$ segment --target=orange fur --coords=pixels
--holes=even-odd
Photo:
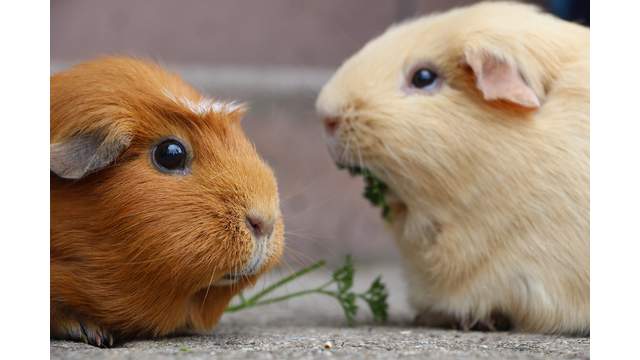
[[[105,139],[127,138],[129,146],[110,166],[77,180],[66,180],[51,174],[51,332],[53,337],[80,339],[102,346],[108,345],[100,335],[107,334],[116,340],[144,336],[160,336],[185,331],[204,331],[214,327],[232,297],[243,287],[254,284],[257,273],[229,286],[211,286],[225,274],[235,271],[249,261],[256,243],[245,225],[245,215],[252,210],[276,221],[276,227],[268,245],[268,257],[259,272],[264,272],[277,262],[282,252],[284,229],[280,213],[276,182],[271,170],[257,154],[253,145],[246,139],[239,122],[245,110],[195,112],[166,93],[196,102],[202,99],[200,94],[176,76],[151,63],[133,59],[112,57],[100,59],[77,66],[51,77],[51,144],[63,142],[74,136],[95,132],[104,135]],[[193,154],[191,172],[184,176],[169,175],[156,170],[151,162],[150,149],[159,139],[170,135],[183,139]]]

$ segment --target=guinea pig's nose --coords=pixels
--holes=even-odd
[[[251,214],[246,216],[246,220],[247,226],[252,233],[256,239],[261,239],[270,237],[274,229],[275,220],[269,220],[264,217],[257,215]]]
[[[325,130],[328,135],[333,136],[340,125],[340,118],[338,117],[325,117],[324,120],[324,124]]]

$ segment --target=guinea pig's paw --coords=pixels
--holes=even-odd
[[[453,329],[458,328],[460,321],[455,317],[451,315],[437,311],[427,310],[422,312],[415,316],[414,321],[414,325],[419,326],[438,328]]]
[[[92,323],[79,323],[82,335],[82,341],[88,344],[99,347],[104,348],[109,348],[114,346],[114,338],[111,333],[103,328],[96,325]]]
[[[94,323],[90,321],[85,321],[69,320],[64,327],[67,333],[69,339],[83,342],[87,344],[102,348],[109,348],[114,346],[115,340],[113,336],[110,332]]]
[[[403,203],[399,201],[388,201],[390,219],[397,220],[397,219],[401,219],[405,217],[407,212],[407,206]]]
[[[503,313],[498,311],[494,311],[485,318],[474,321],[464,321],[459,325],[462,330],[481,331],[485,332],[496,331],[508,331],[512,329],[511,319]]]

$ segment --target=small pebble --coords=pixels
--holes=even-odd
[[[332,349],[333,345],[331,341],[328,341],[323,344],[323,348],[326,350],[328,350]]]

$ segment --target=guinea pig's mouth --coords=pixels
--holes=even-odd
[[[231,272],[224,275],[219,280],[215,282],[212,286],[226,286],[238,283],[239,282],[252,276],[257,274],[257,271],[248,272],[244,271],[242,272]]]
[[[247,277],[247,275],[245,275],[234,273],[227,273],[219,280],[212,285],[215,286],[225,286],[229,285],[234,284]]]
[[[386,197],[389,191],[389,186],[377,177],[368,169],[360,166],[348,165],[337,163],[337,167],[342,170],[346,169],[353,176],[362,176],[365,182],[365,187],[363,195],[373,206],[381,207],[382,211],[382,216],[385,220],[390,221],[390,207],[388,204]]]
[[[255,246],[251,258],[247,264],[242,268],[231,271],[222,276],[218,281],[213,284],[215,286],[226,286],[231,285],[258,274],[266,262],[270,255],[268,241],[258,241]]]

